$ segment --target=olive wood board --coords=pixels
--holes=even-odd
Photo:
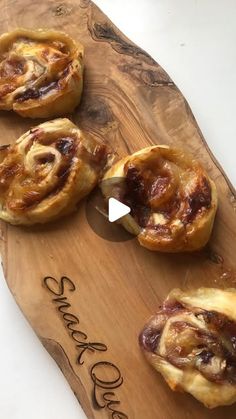
[[[107,241],[96,235],[87,222],[85,214],[85,201],[80,204],[76,213],[55,223],[31,228],[14,227],[1,221],[1,251],[4,273],[9,287],[16,301],[44,346],[58,364],[89,419],[117,418],[142,419],[215,419],[236,417],[236,405],[208,410],[190,395],[172,392],[159,374],[148,365],[138,347],[138,335],[145,322],[156,310],[171,289],[178,287],[186,289],[201,286],[233,287],[236,279],[236,198],[235,191],[221,168],[211,153],[184,97],[167,74],[149,55],[126,38],[90,0],[68,0],[61,2],[46,0],[38,2],[30,0],[1,0],[0,33],[19,27],[34,28],[42,27],[63,30],[85,45],[85,83],[82,103],[70,118],[89,135],[106,141],[120,157],[152,144],[167,144],[181,147],[197,156],[216,183],[219,196],[219,207],[211,240],[203,251],[192,254],[162,254],[149,251],[141,247],[135,239],[122,242]],[[10,112],[0,112],[1,145],[13,142],[31,126],[37,125],[40,121],[24,119]]]

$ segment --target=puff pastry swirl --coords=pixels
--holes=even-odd
[[[25,29],[17,29],[11,32],[3,34],[0,38],[0,110],[13,110],[24,117],[37,118],[46,118],[60,116],[66,113],[72,112],[80,100],[82,91],[83,81],[83,47],[80,43],[73,41],[67,34],[52,30],[39,30],[33,31]]]
[[[143,149],[130,156],[124,158],[117,163],[105,174],[101,189],[106,198],[113,196],[131,208],[131,213],[120,219],[120,223],[131,233],[137,235],[140,244],[148,249],[166,252],[193,251],[199,249],[205,245],[210,236],[217,207],[217,197],[215,185],[201,166],[195,159],[184,152],[167,146],[159,145]]]
[[[187,391],[209,408],[224,405],[228,405],[236,402],[236,289],[223,290],[211,288],[202,288],[187,292],[176,289],[171,292],[156,315],[152,317],[140,335],[140,344],[148,360],[156,370],[162,374],[172,390]]]
[[[8,146],[1,146],[0,151],[0,218],[12,224],[25,224],[44,223],[59,217],[74,210],[78,201],[88,194],[97,183],[107,162],[107,151],[106,146],[88,138],[68,119],[57,119],[42,124],[28,131],[17,140],[15,144]]]

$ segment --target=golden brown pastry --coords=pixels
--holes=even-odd
[[[140,344],[148,360],[156,370],[162,374],[172,390],[189,392],[197,399],[210,408],[222,405],[228,405],[236,402],[236,289],[223,290],[212,288],[201,288],[196,290],[186,292],[176,289],[171,292],[156,315],[152,317],[140,335]]]
[[[24,117],[37,118],[46,118],[60,116],[66,113],[72,112],[79,102],[81,97],[83,82],[83,47],[80,43],[73,41],[67,34],[52,30],[37,30],[33,31],[25,29],[17,29],[11,32],[3,34],[0,38],[0,110],[13,110]]]
[[[120,223],[130,232],[136,235],[141,245],[151,250],[166,252],[192,251],[202,248],[207,242],[211,233],[217,206],[217,197],[215,185],[201,166],[195,159],[184,152],[167,146],[159,145],[143,149],[130,156],[124,158],[114,165],[105,175],[101,188],[106,198],[113,197],[127,205],[131,208],[131,213],[120,219]],[[123,178],[123,182],[118,181]]]
[[[0,148],[0,218],[12,224],[24,224],[45,223],[75,210],[77,202],[88,194],[97,183],[107,161],[107,151],[105,146],[91,139],[86,138],[82,132],[68,119],[57,119],[42,124],[23,134],[13,145]]]

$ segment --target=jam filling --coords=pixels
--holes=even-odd
[[[62,154],[66,156],[73,152],[74,151],[75,143],[73,139],[69,137],[65,137],[57,140],[56,145],[56,149]]]
[[[143,178],[139,172],[138,169],[133,166],[130,166],[127,171],[125,181],[125,192],[123,198],[124,203],[131,208],[131,215],[136,219],[138,223],[141,227],[146,227],[151,211],[150,207],[147,204],[148,199],[146,186]]]
[[[53,81],[47,85],[39,88],[34,88],[36,87],[26,89],[24,92],[19,94],[15,96],[16,101],[20,103],[21,103],[30,99],[37,99],[45,95],[51,91],[54,90],[59,89],[59,81]]]
[[[161,331],[154,327],[150,326],[149,328],[149,326],[145,328],[139,336],[139,342],[142,347],[147,351],[150,352],[155,353],[159,342],[159,339],[161,335]]]
[[[188,223],[193,221],[193,220],[202,208],[207,208],[208,210],[211,206],[211,190],[209,182],[206,178],[203,178],[201,183],[199,184],[195,190],[190,196],[188,200],[188,207],[186,212],[182,220]]]
[[[28,100],[33,99],[38,99],[44,96],[49,92],[62,89],[64,79],[68,76],[70,69],[70,62],[69,64],[68,62],[66,67],[63,71],[59,73],[59,78],[56,80],[52,81],[49,83],[40,87],[32,87],[27,89],[23,92],[16,95],[15,98],[17,102],[21,103]]]

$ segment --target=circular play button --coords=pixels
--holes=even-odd
[[[113,222],[117,221],[124,216],[130,213],[131,209],[126,205],[116,199],[112,197],[108,199],[108,218],[109,222]]]
[[[118,200],[117,197],[111,196],[107,201],[102,194],[101,190],[105,188],[114,191],[114,195],[116,196],[115,189],[124,182],[124,178],[113,178],[104,180],[89,196],[86,201],[86,216],[88,223],[94,232],[100,237],[108,241],[119,242],[130,240],[134,238],[134,236],[127,232],[119,223],[119,219],[130,213],[131,208]]]

